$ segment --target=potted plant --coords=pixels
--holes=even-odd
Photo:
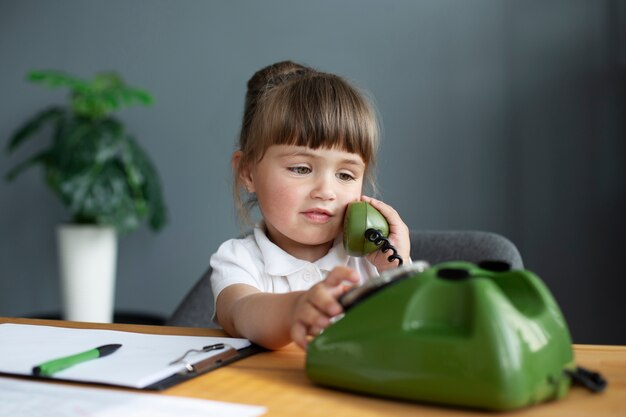
[[[47,136],[50,140],[49,146],[12,168],[5,177],[10,181],[30,166],[42,166],[46,184],[68,209],[71,215],[71,222],[59,226],[58,235],[64,319],[84,321],[112,321],[117,246],[117,235],[135,230],[145,221],[156,232],[166,224],[166,209],[163,199],[158,173],[146,153],[126,130],[123,123],[111,115],[122,108],[138,104],[150,105],[154,100],[147,91],[126,85],[117,73],[99,73],[91,80],[85,80],[56,71],[34,71],[28,74],[28,81],[53,88],[69,88],[69,105],[49,107],[28,120],[10,137],[6,152],[12,152],[29,139]],[[42,130],[50,135],[40,134]]]

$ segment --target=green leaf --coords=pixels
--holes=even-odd
[[[97,74],[92,82],[92,86],[93,90],[98,91],[112,91],[123,87],[124,83],[123,79],[117,74],[113,72],[104,72]]]
[[[128,143],[131,160],[126,163],[128,164],[132,163],[142,175],[144,179],[142,186],[142,192],[145,197],[148,211],[148,221],[151,228],[156,231],[161,229],[167,222],[167,213],[161,190],[161,185],[159,176],[154,166],[143,150],[135,140],[130,140]]]
[[[65,116],[65,111],[60,107],[51,107],[37,114],[26,122],[10,137],[9,142],[6,148],[7,152],[11,152],[39,131],[46,124],[58,121]]]
[[[113,111],[117,110],[121,108],[122,104],[119,99],[117,92],[113,91],[106,91],[101,94],[101,100],[106,106],[108,110]]]
[[[44,162],[47,156],[47,151],[39,153],[24,161],[20,163],[13,168],[4,176],[7,181],[12,181],[23,171],[31,166],[39,164]]]
[[[149,105],[153,104],[154,100],[151,94],[144,90],[132,88],[128,88],[126,91],[132,97],[133,101],[143,105]]]
[[[49,70],[39,70],[30,72],[27,77],[28,80],[34,83],[40,83],[52,88],[63,87],[67,87],[73,90],[83,90],[88,88],[88,83],[78,78],[59,71]]]
[[[55,165],[60,169],[72,173],[78,170],[83,170],[90,166],[94,163],[98,145],[101,133],[97,125],[90,118],[73,118],[66,123],[60,126],[55,133],[53,144],[50,149]]]
[[[84,216],[88,215],[94,217],[98,223],[105,224],[109,224],[113,226],[122,233],[128,232],[137,228],[144,216],[136,210],[133,198],[129,192],[124,173],[122,168],[119,163],[115,162],[104,165],[102,170],[96,175],[92,175],[87,178],[89,185],[88,191],[77,210]]]

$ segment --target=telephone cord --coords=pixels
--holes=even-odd
[[[387,253],[388,251],[392,251],[392,254],[386,259],[390,262],[393,262],[394,260],[398,260],[398,266],[402,266],[404,260],[397,253],[397,249],[391,244],[387,238],[382,235],[381,231],[372,228],[365,230],[365,236],[367,240],[373,243],[380,248],[383,253]]]

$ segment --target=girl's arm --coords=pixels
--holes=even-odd
[[[264,293],[253,287],[245,284],[234,284],[222,290],[217,299],[216,311],[217,319],[227,333],[235,337],[244,337],[268,349],[277,349],[293,341],[303,348],[307,345],[309,336],[315,336],[330,324],[330,319],[343,311],[337,299],[348,287],[343,283],[356,284],[359,279],[355,271],[345,267],[337,267],[330,272],[325,280],[317,284],[307,291],[298,291],[282,294]]]

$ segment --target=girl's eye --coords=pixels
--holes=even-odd
[[[289,167],[288,170],[294,173],[299,175],[303,175],[307,174],[311,172],[311,170],[309,167],[303,166],[296,166],[294,167]]]
[[[349,173],[341,172],[337,174],[337,176],[338,178],[343,181],[354,181],[355,179],[355,177]]]

